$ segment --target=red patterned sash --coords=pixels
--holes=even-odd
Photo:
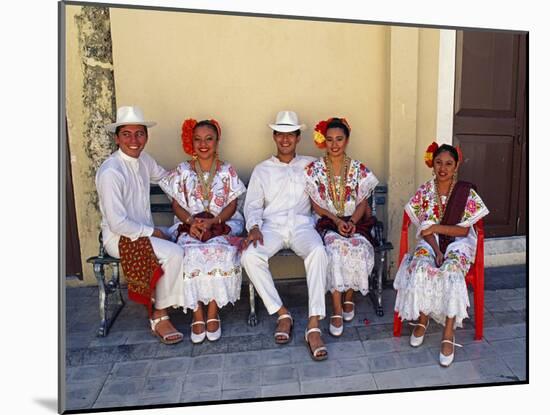
[[[134,241],[122,235],[119,241],[119,249],[122,268],[128,284],[128,297],[135,302],[146,305],[150,316],[152,315],[152,296],[158,281],[164,273],[154,252],[150,239],[147,237],[141,237]]]

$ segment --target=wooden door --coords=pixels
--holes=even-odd
[[[507,32],[475,31],[457,31],[455,95],[453,136],[454,142],[460,146],[465,157],[460,170],[460,178],[477,184],[479,192],[491,212],[485,221],[487,236],[509,236],[525,233],[525,222],[521,216],[526,214],[526,177],[525,162],[527,138],[526,133],[526,95],[527,35]]]
[[[66,128],[66,184],[66,253],[66,277],[76,277],[83,280],[80,247],[78,235],[77,221],[75,207],[71,165],[68,138],[68,132]]]

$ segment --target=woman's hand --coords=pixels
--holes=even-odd
[[[200,240],[204,231],[200,224],[200,223],[197,219],[193,219],[191,222],[190,226],[189,235],[195,238],[196,239]]]
[[[204,231],[210,230],[213,225],[219,221],[215,218],[196,218],[195,221],[196,221],[198,226]]]
[[[338,233],[342,235],[343,236],[348,236],[349,228],[348,223],[341,219],[338,219],[337,223],[336,223],[338,231]]]
[[[170,240],[170,237],[164,233],[161,229],[157,228],[154,228],[153,234],[150,236],[156,237],[161,239]]]

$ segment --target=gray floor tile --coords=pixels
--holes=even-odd
[[[261,384],[261,372],[252,368],[241,368],[241,370],[228,372],[224,372],[223,377],[222,390],[245,389],[249,389],[257,387]]]
[[[336,360],[337,364],[337,376],[346,376],[362,374],[370,373],[370,363],[369,363],[372,358],[368,357],[358,357],[360,358],[340,359]]]
[[[222,370],[224,364],[224,360],[225,356],[221,355],[211,354],[213,355],[206,355],[194,357],[191,361],[191,366],[189,370],[189,373],[220,371]]]
[[[260,388],[253,388],[249,389],[227,390],[222,390],[222,400],[235,400],[252,399],[261,397],[261,392]]]
[[[400,370],[395,370],[391,371],[387,371],[376,373],[372,373],[378,389],[379,390],[404,389],[409,388],[413,388],[414,384],[407,374]]]
[[[518,378],[518,380],[526,380],[526,372],[527,366],[525,353],[515,353],[513,354],[507,354],[502,356],[502,358],[506,364]]]
[[[454,362],[448,367],[437,367],[445,378],[450,384],[455,385],[468,384],[473,382],[483,380],[479,372],[473,365],[471,361],[464,361],[462,362]]]
[[[300,386],[298,382],[291,382],[289,383],[285,383],[273,385],[262,386],[260,393],[261,397],[268,397],[291,396],[297,396],[301,394],[300,390]]]
[[[103,404],[109,403],[110,404],[114,402],[121,401],[127,402],[131,398],[136,398],[142,391],[145,384],[145,378],[129,378],[125,379],[114,379],[106,381],[97,400]]]
[[[464,351],[468,360],[474,360],[488,358],[495,356],[495,351],[489,343],[485,340],[481,340],[470,344],[464,345],[463,351]],[[455,349],[455,354],[458,350],[460,349]]]
[[[438,361],[436,361],[434,365],[432,360],[432,365],[428,366],[412,368],[403,371],[405,376],[409,377],[415,387],[422,387],[437,386],[448,385],[449,381],[447,377],[444,373],[439,366]]]
[[[306,381],[318,379],[323,378],[331,378],[339,376],[339,370],[340,366],[337,361],[329,359],[326,360],[317,362],[306,363],[302,365],[298,366],[298,369],[300,381]]]
[[[345,356],[349,358],[354,357],[361,357],[367,355],[363,345],[362,341],[349,341],[351,342],[339,343],[330,343],[326,344],[328,351],[329,359],[336,356],[336,358]]]
[[[181,376],[185,376],[191,364],[192,359],[188,357],[180,357],[178,358],[169,358],[158,360],[152,361],[151,367],[149,372],[149,376],[165,376],[172,375],[180,377]]]
[[[260,351],[253,351],[249,352],[233,353],[229,353],[225,356],[224,363],[224,370],[227,371],[235,370],[243,368],[252,368],[262,366],[263,362],[260,358]]]
[[[117,345],[121,345],[125,343],[128,337],[128,332],[114,332],[109,334],[105,337],[96,337],[95,339],[91,340],[88,347],[109,346]]]
[[[165,403],[178,402],[182,391],[183,377],[165,376],[155,376],[146,378],[144,386],[139,398],[160,397],[166,399]]]
[[[222,393],[221,390],[197,391],[186,391],[185,388],[180,397],[180,402],[184,403],[199,402],[210,402],[214,401],[221,400]]]
[[[512,339],[495,341],[491,342],[492,348],[500,355],[522,352],[525,353],[526,351],[524,338],[520,339]]]
[[[370,368],[371,373],[387,371],[403,368],[404,363],[403,362],[400,355],[397,353],[390,353],[381,355],[373,356],[369,356],[370,358],[369,362]]]
[[[257,352],[260,360],[264,366],[291,364],[291,351],[289,347],[284,347],[286,348],[281,348],[268,350],[264,350]]]
[[[493,327],[485,328],[484,331],[483,337],[489,342],[506,339],[511,339],[515,337],[515,331],[511,329],[507,326],[503,326],[499,327]]]
[[[299,377],[297,367],[290,365],[283,365],[285,366],[280,366],[264,367],[262,370],[262,386],[269,385],[284,383],[294,382],[298,381]]]
[[[306,381],[301,381],[301,394],[328,394],[349,392],[362,391],[376,390],[377,388],[373,375],[369,374],[365,374],[363,375],[356,375],[331,379],[322,379]]]
[[[222,382],[222,377],[220,373],[199,373],[197,374],[191,374],[187,376],[184,381],[183,388],[183,393],[192,392],[200,392],[210,390],[221,390]]]
[[[516,376],[513,373],[507,366],[503,360],[499,357],[494,356],[488,358],[480,359],[472,362],[473,367],[477,370],[481,378],[487,380],[487,379],[491,380],[500,379],[500,381],[511,381],[516,380]]]
[[[399,338],[395,338],[390,338],[378,340],[367,340],[363,342],[364,347],[366,355],[370,356],[380,354],[391,353],[399,351],[401,348]]]
[[[113,366],[112,362],[107,364],[70,367],[67,368],[67,374],[66,378],[67,384],[77,383],[82,382],[103,382],[109,374]]]
[[[147,375],[152,363],[151,361],[136,361],[132,362],[123,362],[115,363],[111,372],[111,376],[115,378],[138,377],[143,377],[147,376]]]
[[[434,364],[434,359],[428,348],[421,348],[415,349],[407,352],[400,352],[399,354],[403,363],[403,368],[413,368],[421,366],[428,366]]]
[[[97,398],[103,385],[103,380],[94,380],[94,381],[71,383],[67,383],[66,400],[66,409],[71,410],[92,408],[92,406]]]

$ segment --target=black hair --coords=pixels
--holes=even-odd
[[[328,132],[328,129],[333,128],[339,128],[343,130],[346,137],[348,139],[350,135],[350,131],[348,127],[340,118],[334,117],[327,125],[326,131],[327,130]]]
[[[119,132],[122,127],[127,126],[125,125],[120,125],[116,127],[115,131],[115,135],[117,135],[118,137]],[[143,126],[145,131],[145,135],[148,136],[148,130],[146,126],[145,125],[141,125]],[[140,125],[142,124],[138,124],[136,125]]]
[[[452,146],[447,144],[442,144],[444,145],[439,146],[437,150],[434,152],[433,159],[435,160],[436,157],[440,154],[444,152],[449,152],[452,157],[455,161],[457,163],[458,163],[459,157],[458,153],[455,147]]]
[[[216,134],[216,139],[219,139],[219,134],[216,125],[209,120],[204,120],[200,121],[195,125],[194,130],[199,127],[205,126],[208,127],[213,130]]]
[[[298,130],[288,132],[290,133],[294,133],[296,136],[300,136],[301,135],[301,131],[299,128]],[[274,137],[276,133],[281,133],[281,132],[274,130],[273,131],[273,132]]]

